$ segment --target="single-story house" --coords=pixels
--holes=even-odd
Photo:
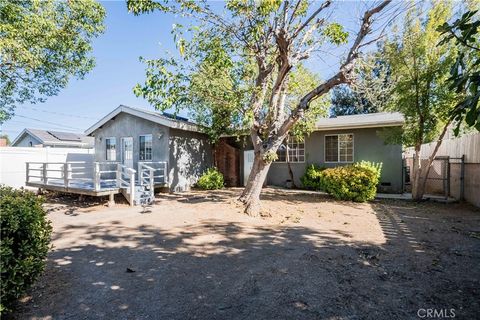
[[[184,118],[161,113],[121,105],[85,131],[86,134],[95,137],[95,161],[102,162],[118,162],[137,170],[139,162],[167,162],[168,187],[173,191],[189,190],[205,170],[213,165],[212,148],[206,135],[202,133],[200,127]]]
[[[253,152],[249,137],[224,137],[214,147],[198,125],[183,118],[167,114],[129,107],[121,105],[84,132],[95,138],[95,161],[102,162],[106,161],[119,162],[136,169],[139,162],[168,162],[168,185],[171,190],[177,191],[188,190],[206,169],[215,165],[224,175],[228,186],[242,186],[245,182],[253,161]],[[383,163],[383,167],[380,188],[386,192],[401,192],[403,179],[402,146],[385,144],[379,132],[387,128],[402,126],[404,121],[403,116],[398,113],[376,113],[361,115],[343,116],[317,120],[315,131],[301,142],[291,139],[283,145],[278,152],[278,160],[273,163],[267,178],[267,184],[285,186],[289,176],[287,165],[287,156],[291,165],[296,184],[300,186],[300,179],[308,164],[312,163],[327,167],[331,167],[365,160]]]
[[[84,134],[67,132],[56,131],[25,128],[14,140],[11,145],[13,147],[34,147],[79,148],[87,148],[89,149],[94,147],[94,139]]]
[[[291,138],[285,150],[278,161],[272,164],[268,177],[268,184],[281,185],[289,178],[286,161],[286,154],[288,154],[296,185],[301,185],[300,178],[305,171],[307,165],[312,163],[327,167],[334,167],[364,160],[382,163],[382,172],[379,189],[384,192],[402,193],[403,183],[403,172],[402,145],[386,144],[382,138],[381,132],[388,128],[403,126],[404,120],[403,115],[399,113],[374,113],[368,114],[341,116],[334,118],[323,118],[318,120],[315,125],[315,131],[305,138],[304,142],[298,142]]]

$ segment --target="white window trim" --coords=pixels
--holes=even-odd
[[[324,135],[324,163],[334,164],[341,163],[354,163],[355,159],[354,155],[355,151],[355,138],[354,133],[341,133],[337,134],[328,134]],[[341,135],[352,135],[352,161],[326,161],[326,137],[329,136],[335,136],[339,137]],[[340,158],[340,146],[339,139],[338,137],[337,144],[337,154],[339,160]]]
[[[299,163],[305,163],[306,155],[306,149],[305,138],[302,143],[303,143],[304,146],[303,151],[304,149],[304,154],[303,156],[304,160],[302,161],[297,161],[293,162],[289,161],[288,162],[292,164]],[[286,159],[288,158],[288,139],[287,137],[287,142],[285,148],[286,155]],[[286,160],[284,161],[276,160],[272,163],[287,163],[287,161]],[[300,143],[297,139],[297,144]]]
[[[137,137],[139,137],[138,144],[138,152],[139,150],[138,157],[139,161],[143,162],[148,161],[153,161],[153,134],[151,133],[147,134],[141,134]],[[146,159],[142,160],[140,158],[140,137],[142,137],[143,136],[151,136],[151,141],[152,145],[151,148],[151,159],[149,160]]]
[[[117,160],[117,146],[118,148],[117,138],[115,137],[105,137],[105,149],[106,147],[105,154],[105,161],[112,162],[116,162]],[[115,139],[115,158],[116,159],[112,160],[107,159],[107,145],[106,143],[108,139]]]

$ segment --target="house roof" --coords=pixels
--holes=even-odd
[[[397,112],[379,112],[381,113],[376,113],[352,115],[339,116],[334,118],[323,118],[318,120],[315,124],[316,130],[321,131],[323,130],[340,129],[371,128],[382,127],[403,126],[404,122],[404,118],[402,114]]]
[[[85,131],[85,134],[90,135],[120,113],[126,113],[163,125],[171,128],[183,130],[188,131],[200,132],[199,126],[194,123],[190,122],[185,118],[181,117],[176,117],[170,114],[164,114],[157,112],[147,110],[143,109],[135,108],[123,105],[121,105],[115,109],[93,125]]]
[[[60,146],[64,145],[82,147],[86,148],[94,146],[94,139],[83,134],[79,133],[64,132],[60,131],[48,130],[25,128],[15,139],[12,143],[12,146],[14,146],[26,135],[30,135],[39,141],[46,146]]]

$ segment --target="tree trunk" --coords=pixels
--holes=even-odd
[[[287,151],[286,159],[289,175],[291,182],[291,187],[292,189],[296,189],[298,187],[295,185],[293,172],[292,170],[290,161],[288,159],[288,148]]]
[[[425,191],[420,189],[422,189],[424,185],[421,181],[422,169],[422,165],[420,157],[420,154],[421,146],[416,146],[415,149],[413,167],[413,173],[412,194],[412,199],[416,201],[418,201],[422,200],[424,192]]]
[[[261,207],[260,206],[260,194],[266,177],[270,167],[271,163],[264,161],[259,153],[255,155],[253,166],[248,179],[247,184],[239,200],[245,204],[245,213],[251,216],[259,216]]]
[[[429,157],[429,158],[425,167],[425,172],[424,177],[420,179],[419,183],[421,184],[418,189],[419,190],[418,192],[422,194],[420,195],[419,193],[420,198],[418,199],[422,199],[425,192],[426,186],[427,177],[428,177],[431,167],[445,135],[451,122],[452,121],[448,121],[445,125],[438,139],[434,149],[432,153]]]

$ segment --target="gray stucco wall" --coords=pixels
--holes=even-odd
[[[32,146],[38,145],[41,144],[41,141],[40,141],[34,137],[29,134],[24,134],[24,136],[14,145],[12,146],[19,147],[31,147],[30,142],[32,142]]]
[[[152,134],[152,161],[164,161],[168,162],[169,179],[170,189],[176,191],[181,191],[190,189],[207,167],[212,166],[211,152],[211,148],[204,134],[174,129],[169,128],[139,117],[123,113],[120,113],[115,119],[108,122],[92,134],[95,136],[95,161],[106,162],[106,138],[115,137],[117,145],[116,152],[116,162],[122,162],[121,145],[121,138],[126,137],[133,137],[133,169],[138,170],[139,152],[139,135]]]
[[[204,134],[180,130],[174,129],[170,129],[169,144],[170,148],[169,169],[169,174],[170,188],[174,191],[180,191],[189,190],[207,168],[211,167],[213,163],[212,156],[212,150],[211,145]]]
[[[150,121],[134,116],[123,113],[121,113],[112,120],[108,122],[92,134],[95,136],[95,161],[106,162],[106,138],[116,137],[116,162],[122,162],[121,145],[121,138],[128,137],[133,137],[133,168],[138,169],[139,153],[139,135],[152,134],[152,161],[169,161],[168,152],[169,128],[162,126]]]
[[[305,139],[305,152],[306,156],[305,163],[291,163],[292,169],[297,186],[301,186],[300,177],[304,174],[306,166],[312,163],[327,167],[333,167],[345,164],[337,163],[325,163],[324,158],[324,136],[330,134],[353,133],[354,137],[354,162],[365,160],[383,163],[381,180],[380,182],[385,184],[390,182],[391,186],[380,186],[381,190],[387,192],[401,192],[402,186],[402,150],[401,145],[386,145],[382,139],[377,134],[378,129],[372,128],[366,129],[339,130],[331,131],[319,131],[313,132],[310,136]],[[281,186],[285,186],[285,182],[289,177],[286,163],[278,163],[276,162],[272,164],[267,178],[268,184]]]

